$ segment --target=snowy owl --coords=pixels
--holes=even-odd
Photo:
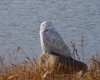
[[[65,43],[62,37],[61,36],[54,27],[52,23],[52,22],[45,21],[41,23],[40,28],[40,39],[42,50],[44,53],[48,53],[48,54],[52,53],[52,52],[57,54],[60,55],[67,57],[71,57],[71,52],[67,45]]]

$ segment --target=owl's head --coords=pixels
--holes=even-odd
[[[42,32],[54,29],[52,22],[45,21],[41,23],[40,27],[40,31],[44,31]]]

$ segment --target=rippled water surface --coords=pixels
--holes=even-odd
[[[18,55],[20,59],[21,58],[25,57],[24,54],[25,53],[30,57],[34,57],[39,55],[41,51],[39,36],[39,29],[40,23],[46,20],[51,21],[54,23],[56,29],[57,29],[64,39],[67,45],[71,48],[71,41],[74,41],[76,44],[78,51],[78,52],[82,57],[81,52],[80,42],[81,38],[83,32],[84,38],[84,44],[85,56],[88,57],[91,55],[94,55],[96,52],[100,53],[100,11],[100,0],[0,0],[0,55],[7,55],[11,54],[16,53],[16,49],[19,45],[21,47],[24,52],[24,53],[21,51],[20,50]]]

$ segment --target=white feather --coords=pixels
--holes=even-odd
[[[67,57],[70,56],[71,58],[71,53],[69,48],[68,47],[65,43],[61,36],[60,35],[53,26],[54,25],[50,22],[44,21],[46,22],[41,23],[40,30],[40,37],[41,45],[43,52],[48,53],[49,53],[53,52]]]

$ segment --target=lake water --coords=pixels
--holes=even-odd
[[[77,46],[79,56],[82,57],[81,45],[80,47],[82,33],[83,33],[84,39],[84,48],[85,56],[88,58],[96,53],[100,53],[100,10],[100,0],[0,0],[0,55],[8,56],[10,54],[16,54],[16,49],[17,47],[21,47],[24,52],[25,53],[30,57],[36,57],[41,53],[41,49],[39,37],[39,29],[40,23],[47,20],[48,21],[52,21],[55,26],[55,27],[62,36],[64,39],[67,45],[71,48],[71,41],[74,41],[76,44],[76,48]],[[18,55],[19,59],[21,59],[25,57],[25,56],[22,51],[19,51]]]

